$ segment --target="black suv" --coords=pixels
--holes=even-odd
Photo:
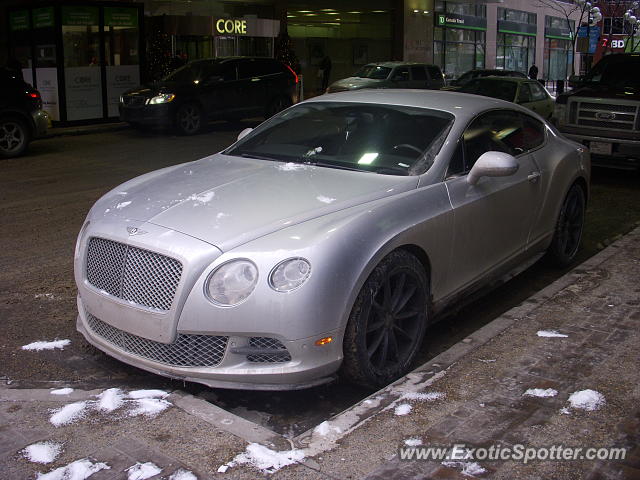
[[[217,119],[235,120],[257,116],[269,117],[294,103],[298,77],[289,67],[271,58],[228,57],[193,61],[170,73],[166,78],[149,86],[141,87],[125,92],[120,99],[120,119],[134,126],[176,127],[181,134],[189,135],[197,133],[207,121]]]
[[[42,102],[40,93],[11,70],[0,68],[0,158],[10,158],[18,156],[25,152],[31,140],[46,133],[48,122],[48,115],[42,109]]]

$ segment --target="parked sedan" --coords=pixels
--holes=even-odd
[[[220,119],[230,120],[258,116],[269,117],[294,103],[298,77],[287,65],[269,58],[235,57],[221,58],[194,61],[174,71],[161,81],[127,91],[120,98],[119,108],[121,120],[135,127],[174,127],[184,135],[196,134],[209,120]]]
[[[545,119],[550,119],[553,114],[555,105],[554,100],[545,88],[538,82],[534,80],[517,78],[493,77],[485,77],[472,80],[458,90],[460,92],[482,95],[517,103],[537,113]]]
[[[327,93],[332,93],[367,88],[388,88],[405,89],[409,88],[430,89],[438,89],[444,87],[444,77],[439,67],[434,65],[411,62],[379,62],[365,65],[350,77],[336,81],[328,87]]]
[[[216,387],[256,389],[297,389],[328,382],[339,372],[356,383],[378,388],[406,373],[411,367],[428,326],[452,305],[459,306],[472,293],[520,271],[545,254],[563,266],[572,262],[580,244],[590,173],[589,153],[519,105],[484,97],[456,93],[407,90],[363,90],[313,98],[281,112],[251,131],[242,131],[237,142],[223,151],[194,162],[170,167],[135,178],[106,194],[90,210],[78,237],[75,254],[75,276],[78,288],[78,329],[90,343],[119,360],[161,375]]]
[[[451,82],[451,89],[456,89],[456,87],[462,87],[472,80],[479,78],[490,76],[512,77],[517,78],[528,78],[524,73],[512,70],[494,69],[474,69],[466,72],[456,79]]]

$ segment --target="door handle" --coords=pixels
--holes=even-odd
[[[536,183],[541,176],[540,172],[531,172],[528,176],[527,178],[529,182],[534,183]]]

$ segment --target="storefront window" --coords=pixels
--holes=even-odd
[[[545,20],[544,68],[543,77],[546,80],[564,80],[569,76],[574,58],[573,55],[573,46],[571,40],[575,25],[575,21],[571,20],[567,24],[567,20],[562,18],[547,16]]]
[[[530,66],[535,63],[535,56],[537,25],[537,14],[530,12],[502,8],[498,8],[497,12],[498,22],[497,47],[496,67],[502,69],[519,71],[526,74]]]
[[[48,112],[52,120],[56,121],[60,120],[58,82],[58,67],[57,51],[55,43],[55,34],[56,36],[54,9],[53,7],[43,7],[32,10],[33,29],[33,37],[35,41],[35,51],[36,85],[41,94],[43,105],[43,109]]]
[[[118,116],[118,104],[120,95],[125,91],[134,87],[140,83],[139,70],[139,48],[138,43],[139,35],[137,9],[131,8],[119,8],[105,7],[104,14],[105,56],[108,111],[108,117]]]

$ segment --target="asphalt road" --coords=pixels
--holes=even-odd
[[[120,363],[90,347],[75,330],[76,307],[72,263],[76,235],[92,203],[110,189],[135,176],[156,169],[201,158],[218,151],[233,142],[238,132],[247,125],[219,123],[197,137],[182,137],[164,133],[138,132],[130,129],[86,135],[57,137],[33,142],[28,156],[0,162],[0,318],[2,328],[0,343],[0,378],[17,387],[50,387],[62,384],[86,389],[121,385],[166,388],[185,388],[241,415],[284,433],[296,434],[349,406],[370,392],[339,383],[300,392],[253,392],[214,390],[197,385],[185,385],[152,375]],[[430,328],[418,362],[428,360],[565,273],[541,262],[498,289]],[[630,230],[640,218],[640,175],[595,169],[581,261],[593,255],[611,239]],[[24,352],[19,347],[37,340],[57,339],[71,339],[71,344],[62,351]]]

